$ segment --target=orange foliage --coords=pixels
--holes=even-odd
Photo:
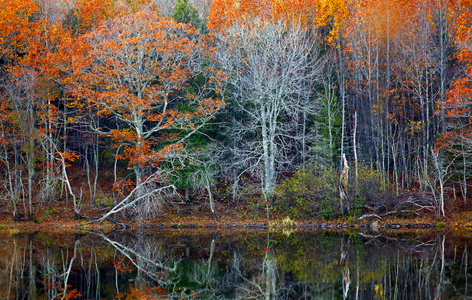
[[[76,10],[77,16],[80,21],[80,31],[84,32],[96,26],[105,20],[115,15],[117,11],[114,0],[78,0],[76,3]]]
[[[438,141],[436,145],[437,148],[443,148],[449,146],[453,140],[462,139],[469,140],[472,129],[472,85],[471,81],[472,75],[472,0],[462,0],[458,1],[450,1],[459,6],[459,12],[454,27],[456,34],[456,44],[459,48],[459,52],[456,57],[462,62],[465,69],[461,77],[454,80],[451,88],[448,92],[446,101],[443,107],[447,116],[452,124],[457,126],[458,130],[444,134]]]
[[[288,23],[302,24],[302,26],[313,26],[315,27],[324,26],[330,23],[334,26],[330,32],[329,41],[334,42],[339,36],[340,30],[344,27],[349,15],[349,1],[345,0],[298,0],[294,1],[290,0],[214,0],[211,5],[208,25],[209,29],[215,32],[221,31],[234,23],[241,23],[246,24],[251,23],[254,18],[259,18],[263,20],[283,20]]]
[[[73,299],[78,298],[82,296],[82,293],[76,289],[71,289],[73,290],[68,290],[66,294],[61,297],[63,299]],[[68,286],[69,288],[69,285]]]
[[[117,271],[120,275],[133,272],[136,268],[135,266],[131,264],[128,260],[121,258],[119,259],[114,259],[112,262]]]
[[[25,52],[33,37],[37,36],[44,23],[40,21],[35,21],[33,16],[38,10],[38,8],[33,0],[0,0],[0,56],[6,56],[11,58],[20,52]]]
[[[472,0],[463,0],[459,1],[462,9],[460,14],[457,19],[455,26],[456,31],[457,35],[456,43],[460,46],[460,50],[459,58],[463,60],[472,61]]]
[[[159,287],[150,287],[143,284],[138,288],[134,287],[135,286],[130,286],[130,292],[127,294],[120,294],[120,296],[126,296],[125,300],[142,299],[162,299],[166,298],[164,297],[167,293],[165,290],[158,286]]]
[[[76,40],[72,51],[64,48],[65,56],[72,59],[68,70],[72,75],[65,81],[75,99],[87,101],[89,107],[93,107],[98,115],[106,117],[113,115],[121,121],[123,128],[113,129],[107,132],[117,144],[124,145],[124,152],[118,158],[128,160],[130,168],[142,168],[148,164],[158,165],[168,153],[180,151],[182,145],[172,141],[177,135],[167,133],[167,129],[191,130],[195,128],[194,120],[211,116],[224,104],[220,99],[206,98],[199,100],[195,96],[184,98],[182,95],[194,75],[194,59],[206,51],[198,31],[189,25],[176,23],[173,19],[162,17],[152,9],[137,10],[134,8],[127,13],[119,15],[114,19],[104,22],[94,30]],[[191,111],[182,111],[176,108],[174,102],[190,101],[195,109]],[[165,140],[167,145],[156,151],[157,144]]]
[[[462,6],[462,9],[455,23],[456,37],[456,43],[459,47],[459,54],[457,55],[458,59],[462,61],[466,67],[464,76],[455,80],[453,83],[452,89],[447,93],[449,97],[446,103],[446,108],[450,117],[461,117],[465,116],[465,112],[469,117],[470,113],[470,106],[469,102],[472,97],[472,85],[470,81],[472,77],[472,65],[471,67],[472,59],[472,0],[463,0],[459,2]]]

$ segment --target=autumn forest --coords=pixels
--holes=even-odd
[[[472,140],[472,45],[472,0],[173,0],[0,0],[0,206],[3,214],[16,221],[45,221],[55,213],[68,212],[72,218],[98,221],[157,220],[167,214],[198,215],[217,220],[229,214],[245,219],[276,217],[302,219],[412,217],[425,216],[442,220],[471,210]]]

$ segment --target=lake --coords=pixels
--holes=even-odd
[[[471,239],[452,232],[379,233],[354,231],[336,232],[308,231],[304,232],[274,232],[259,230],[245,231],[163,230],[154,231],[78,232],[74,234],[52,233],[22,233],[4,232],[0,237],[0,299],[435,299],[464,299],[472,296],[472,280],[469,270]]]

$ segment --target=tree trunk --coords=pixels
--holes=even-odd
[[[214,202],[213,196],[211,191],[210,184],[208,178],[206,180],[206,189],[208,193],[209,200],[211,212],[212,220],[218,220],[216,214]]]
[[[358,193],[358,166],[357,147],[356,135],[357,131],[357,111],[355,111],[354,117],[354,121],[353,140],[354,155],[355,171],[355,184],[356,196]]]

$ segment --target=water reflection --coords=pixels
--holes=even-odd
[[[3,235],[0,240],[0,299],[13,299],[195,299],[435,299],[466,298],[472,295],[469,280],[470,240],[450,233],[412,235],[400,234],[394,235],[358,233],[341,234],[337,233],[295,232],[288,236],[281,233],[253,232],[215,232],[203,233],[175,231],[143,232],[84,233],[73,235],[53,235],[42,233]]]

